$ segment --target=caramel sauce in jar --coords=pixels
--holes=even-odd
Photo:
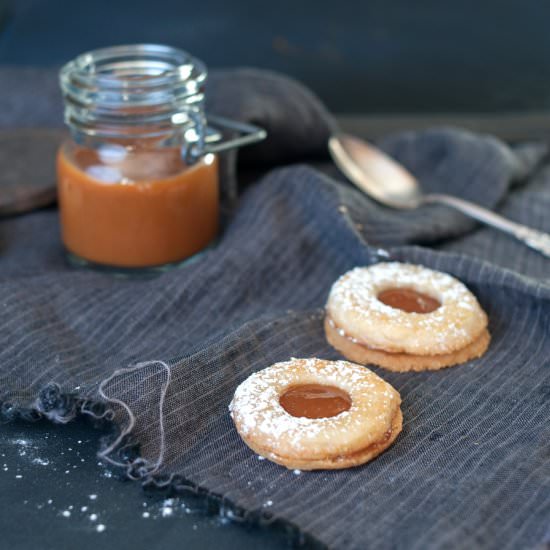
[[[67,144],[60,151],[57,159],[58,191],[63,242],[70,252],[83,259],[100,264],[130,268],[155,266],[177,262],[189,257],[206,247],[216,237],[218,229],[218,170],[216,157],[208,154],[191,167],[183,164],[178,148],[152,151],[138,151],[127,155],[123,147],[111,148],[111,158],[102,158],[96,151]]]
[[[351,398],[345,391],[337,387],[318,384],[304,384],[289,388],[280,396],[279,401],[282,407],[291,415],[297,417],[303,417],[315,419],[332,417],[350,409],[352,404]]]
[[[424,314],[432,312],[439,308],[441,304],[438,300],[428,295],[409,288],[391,288],[383,291],[377,296],[378,300],[391,307],[410,313],[419,313]]]

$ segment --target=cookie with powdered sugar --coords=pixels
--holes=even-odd
[[[399,393],[388,383],[371,371],[361,366],[344,361],[328,361],[315,358],[297,359],[275,364],[250,376],[236,390],[229,409],[238,433],[246,444],[259,455],[288,468],[304,470],[339,469],[361,465],[373,459],[392,444],[402,429],[401,399]]]
[[[356,268],[344,274],[332,286],[326,306],[325,329],[328,342],[350,360],[363,364],[374,364],[394,371],[427,370],[452,366],[480,356],[487,350],[490,340],[490,335],[487,329],[488,319],[476,298],[464,284],[448,274],[432,270],[423,266],[394,262]]]

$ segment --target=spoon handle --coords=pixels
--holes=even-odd
[[[438,194],[431,194],[423,197],[422,203],[437,203],[449,206],[478,221],[512,235],[517,239],[523,242],[528,246],[537,251],[550,258],[550,234],[539,231],[509,220],[489,210],[478,205],[453,196]]]

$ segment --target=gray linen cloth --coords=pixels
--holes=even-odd
[[[266,126],[269,140],[239,155],[239,170],[263,170],[266,174],[243,191],[217,245],[186,266],[149,279],[123,279],[99,272],[72,269],[64,262],[56,210],[43,210],[0,221],[0,387],[3,415],[45,416],[64,422],[83,412],[111,417],[119,432],[102,452],[109,460],[126,462],[128,475],[150,483],[171,484],[175,491],[199,489],[219,498],[222,506],[251,521],[288,521],[307,538],[332,548],[542,548],[550,539],[550,261],[504,235],[480,226],[443,207],[424,207],[414,212],[393,212],[375,204],[342,180],[326,162],[326,141],[332,122],[320,102],[297,83],[273,74],[249,69],[213,74],[209,89],[211,111]],[[322,328],[323,306],[332,282],[349,268],[388,259],[422,264],[457,276],[475,293],[490,317],[491,347],[481,359],[437,372],[401,374],[374,369],[402,393],[405,428],[393,446],[373,462],[355,469],[297,474],[257,457],[241,442],[226,410],[236,386],[251,373],[292,356],[339,357],[326,343]],[[498,140],[451,128],[391,136],[380,145],[404,164],[430,189],[470,198],[540,230],[550,231],[550,168],[541,145],[508,146]],[[61,113],[55,73],[8,68],[0,70],[0,123],[3,128],[61,125]],[[234,204],[237,192],[235,155],[225,160],[224,202]],[[311,163],[324,159],[323,171]]]

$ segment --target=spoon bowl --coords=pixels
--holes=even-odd
[[[379,149],[355,137],[345,134],[338,134],[330,138],[328,147],[335,164],[350,180],[367,194],[382,204],[395,208],[402,209],[416,208],[420,205],[422,198],[420,187],[416,179],[402,166],[394,161]]]

